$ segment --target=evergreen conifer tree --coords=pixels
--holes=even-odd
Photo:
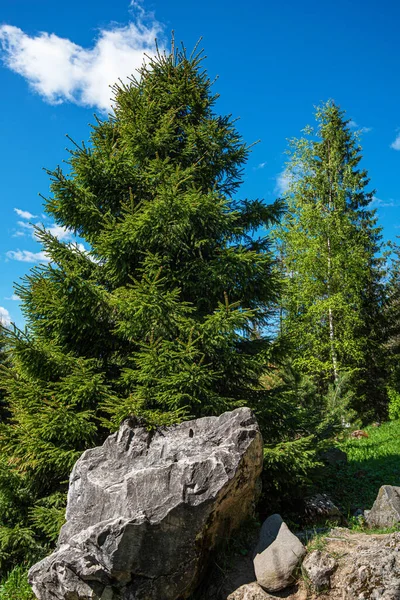
[[[312,377],[322,395],[326,392],[330,383],[338,384],[343,373],[354,374],[355,390],[353,405],[363,420],[382,410],[385,403],[385,354],[383,346],[381,317],[384,299],[383,270],[384,258],[377,255],[382,248],[380,228],[376,224],[375,212],[368,208],[374,193],[368,190],[369,179],[366,171],[360,167],[361,151],[357,135],[350,130],[349,123],[340,107],[330,101],[316,111],[317,130],[306,129],[304,138],[292,140],[287,171],[289,186],[286,196],[288,211],[276,231],[276,239],[282,261],[285,283],[282,301],[282,336],[289,342],[296,367]]]
[[[78,235],[85,245],[62,242],[44,229],[36,231],[51,262],[33,269],[17,287],[28,331],[7,334],[13,365],[2,373],[2,387],[6,390],[10,419],[1,429],[1,449],[19,480],[14,484],[29,490],[29,499],[11,525],[33,531],[38,550],[58,534],[68,474],[82,450],[97,444],[128,415],[144,418],[149,427],[207,414],[216,414],[239,405],[250,405],[261,417],[271,411],[259,380],[266,363],[270,344],[266,338],[252,335],[253,330],[263,331],[278,295],[278,280],[267,237],[254,241],[252,233],[275,222],[281,210],[280,202],[268,207],[262,201],[234,200],[248,152],[230,117],[217,116],[209,78],[201,66],[201,53],[188,57],[184,50],[175,50],[169,55],[160,54],[141,69],[139,79],[115,86],[115,111],[106,119],[97,119],[88,144],[73,145],[67,174],[58,168],[50,172],[52,196],[46,200],[45,211],[61,226]],[[0,555],[12,552],[0,535]]]

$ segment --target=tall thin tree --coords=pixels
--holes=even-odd
[[[323,393],[330,382],[338,383],[340,375],[346,372],[355,375],[357,391],[355,405],[365,414],[376,409],[376,386],[368,390],[364,384],[369,370],[369,346],[375,344],[371,332],[375,326],[383,298],[382,261],[378,256],[382,246],[380,229],[377,225],[375,212],[369,208],[374,192],[368,189],[369,181],[367,171],[360,167],[361,151],[358,135],[351,130],[343,110],[330,100],[316,111],[317,129],[306,128],[304,138],[291,140],[286,174],[289,182],[286,198],[289,210],[275,232],[276,242],[283,257],[283,272],[285,280],[282,308],[284,316],[283,334],[290,343],[296,366],[313,377]]]

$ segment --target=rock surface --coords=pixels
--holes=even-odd
[[[275,514],[268,518],[262,526],[258,544],[255,551],[254,565],[257,581],[262,588],[269,592],[274,592],[284,589],[292,583],[294,578],[293,576],[296,569],[299,565],[306,552],[306,550],[300,541],[288,528],[279,515]]]
[[[228,536],[252,510],[258,478],[262,467],[262,441],[255,418],[249,409],[242,408],[216,417],[208,417],[151,432],[128,421],[100,447],[86,451],[76,464],[71,475],[66,518],[67,522],[61,530],[57,551],[30,569],[29,580],[37,597],[41,600],[170,600],[188,598],[198,582],[208,558],[208,554],[221,538]]]
[[[311,497],[310,497],[305,500],[305,511],[306,521],[315,524],[329,520],[333,524],[340,524],[343,518],[339,509],[326,494],[317,494]]]
[[[380,489],[377,497],[371,510],[366,515],[366,520],[369,527],[378,528],[388,528],[400,523],[400,487],[396,487],[388,485],[384,485]]]
[[[324,551],[328,555],[337,557],[337,567],[330,578],[330,590],[311,597],[320,600],[400,600],[400,533],[375,535],[360,533],[353,533],[343,528],[336,528],[330,532]]]
[[[271,596],[266,592],[255,582],[241,586],[241,587],[236,590],[228,596],[227,600],[271,600]]]
[[[307,579],[311,584],[315,591],[319,592],[330,588],[330,578],[337,566],[336,560],[331,556],[328,553],[316,550],[307,555],[302,565],[302,570]]]

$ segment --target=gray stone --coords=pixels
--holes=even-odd
[[[255,551],[254,565],[257,581],[262,588],[269,592],[273,592],[281,590],[290,585],[294,579],[293,575],[306,552],[306,550],[300,541],[288,528],[279,515],[276,514],[269,517],[262,526],[259,541]]]
[[[127,420],[117,433],[108,437],[103,446],[86,451],[78,461],[71,474],[66,521],[61,531],[56,552],[31,568],[29,579],[38,600],[172,600],[188,598],[196,586],[206,565],[209,551],[222,539],[226,538],[252,512],[258,479],[262,468],[262,440],[255,418],[249,409],[243,408],[215,417],[208,417],[151,432]]]
[[[317,494],[311,497],[310,497],[305,500],[305,513],[307,521],[314,523],[330,521],[332,523],[340,523],[343,517],[339,509],[326,494]]]
[[[322,552],[317,550],[310,553],[305,559],[302,564],[302,569],[306,577],[310,582],[315,590],[315,591],[320,592],[330,588],[330,578],[338,565],[335,559],[326,552]]]
[[[380,489],[372,508],[367,514],[366,519],[368,526],[372,528],[388,528],[400,523],[400,487],[396,487],[388,485],[384,485]]]
[[[255,582],[247,584],[240,587],[227,597],[227,600],[271,600],[271,596],[266,592]]]

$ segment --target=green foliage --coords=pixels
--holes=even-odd
[[[60,241],[44,228],[36,231],[51,262],[32,269],[16,287],[27,324],[26,332],[3,329],[0,341],[0,388],[2,395],[0,431],[0,569],[3,576],[20,560],[35,561],[50,549],[63,522],[67,482],[72,466],[84,450],[100,443],[128,417],[152,428],[248,405],[256,412],[265,441],[265,497],[295,500],[310,485],[326,442],[341,431],[351,404],[371,408],[370,396],[379,399],[386,366],[381,351],[381,291],[380,232],[367,206],[372,197],[365,171],[359,169],[360,148],[340,109],[330,102],[317,112],[318,136],[294,141],[289,171],[292,179],[287,197],[288,211],[276,232],[281,268],[277,267],[267,230],[282,217],[283,201],[267,206],[261,201],[235,199],[249,151],[230,118],[215,114],[216,97],[202,65],[202,53],[188,57],[183,49],[159,55],[140,70],[140,79],[115,86],[115,113],[105,120],[97,119],[87,144],[72,146],[67,169],[50,170],[51,192],[44,209],[57,224],[80,237],[73,243]],[[268,336],[280,298],[281,274],[284,278],[280,340],[273,346]],[[292,363],[281,364],[272,385],[267,383],[278,348],[291,350]]]
[[[106,120],[96,119],[88,144],[72,146],[67,172],[58,167],[50,173],[52,195],[46,201],[45,210],[56,223],[79,236],[85,246],[60,241],[44,228],[36,231],[51,262],[32,269],[16,288],[27,324],[26,331],[3,331],[11,362],[0,373],[0,386],[7,400],[7,418],[0,426],[0,448],[4,462],[4,476],[11,486],[0,491],[0,499],[11,518],[5,517],[0,542],[5,562],[0,564],[3,573],[19,559],[25,547],[27,557],[36,556],[53,544],[62,521],[67,479],[75,461],[85,449],[98,444],[127,417],[136,417],[152,428],[192,417],[219,413],[236,406],[251,405],[259,415],[277,413],[259,380],[268,363],[271,345],[265,332],[279,294],[279,280],[266,231],[282,213],[282,202],[267,207],[262,201],[234,199],[249,151],[230,118],[215,114],[211,82],[203,70],[201,53],[188,57],[183,49],[168,55],[161,54],[142,68],[139,80],[115,86],[115,113]],[[12,504],[14,477],[16,488],[28,491],[24,499]],[[262,238],[254,240],[254,231],[264,231]]]
[[[320,455],[331,443],[332,438],[343,433],[343,417],[349,415],[348,404],[352,395],[348,388],[348,378],[342,377],[336,386],[330,386],[326,395],[321,396],[315,386],[311,377],[304,375],[289,362],[276,373],[274,380],[269,379],[270,392],[280,410],[279,415],[274,414],[273,427],[264,426],[267,433],[264,451],[263,488],[263,503],[264,509],[268,506],[270,512],[274,510],[284,511],[292,509],[310,488],[321,464]]]
[[[274,493],[278,497],[280,502],[284,502],[293,492],[299,494],[300,489],[311,483],[310,475],[315,468],[321,464],[318,459],[314,435],[300,438],[292,441],[284,441],[272,447],[268,447],[264,448],[264,471],[267,488],[264,487],[265,494],[268,498],[268,489],[272,488]]]
[[[400,393],[389,386],[387,390],[389,401],[389,405],[388,410],[390,420],[395,420],[400,419]]]
[[[286,174],[289,181],[289,188],[285,195],[288,210],[275,232],[276,241],[282,273],[285,281],[281,303],[281,324],[280,333],[288,345],[296,367],[310,375],[323,393],[328,389],[329,382],[337,384],[340,373],[352,375],[354,393],[353,404],[366,420],[369,415],[383,410],[386,400],[385,384],[384,319],[382,308],[384,300],[383,270],[385,257],[378,257],[382,246],[380,228],[376,226],[375,212],[368,209],[374,191],[366,191],[369,181],[367,172],[360,167],[361,151],[357,135],[351,132],[343,111],[331,101],[316,110],[317,129],[306,128],[304,138],[291,140]]]
[[[29,519],[34,530],[40,533],[51,542],[56,542],[61,527],[65,522],[65,512],[66,496],[64,493],[56,492],[51,495],[41,499],[32,507],[29,510]]]
[[[14,568],[3,581],[0,585],[0,600],[35,600],[35,597],[30,586],[29,585],[27,579],[27,570],[25,566],[21,565]]]
[[[348,526],[352,531],[366,533],[371,535],[388,534],[398,532],[400,531],[400,524],[397,524],[391,527],[382,528],[374,527],[370,527],[366,521],[362,516],[356,517],[352,516],[348,521]]]
[[[11,569],[16,562],[22,563],[24,561],[32,562],[44,556],[45,548],[42,535],[36,536],[28,517],[29,509],[35,496],[28,480],[25,476],[11,469],[7,461],[7,457],[3,454],[0,458],[0,571],[3,575]]]

